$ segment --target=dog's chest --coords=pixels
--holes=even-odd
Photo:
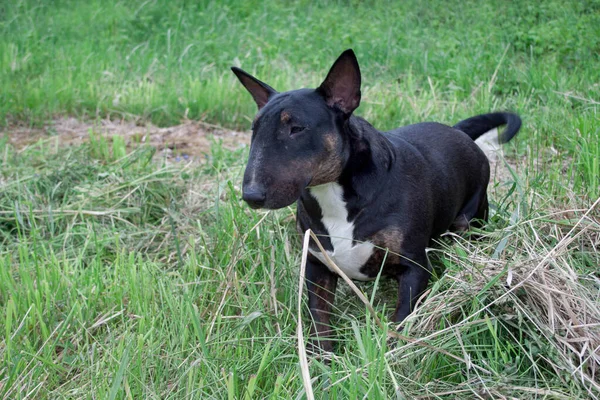
[[[334,251],[327,251],[328,255],[345,274],[352,279],[361,280],[368,280],[373,279],[368,276],[360,272],[361,268],[369,259],[373,253],[374,245],[369,242],[354,243],[353,237],[354,227],[353,222],[348,221],[348,213],[346,204],[343,198],[343,189],[338,183],[330,183],[322,185],[316,186],[309,189],[310,193],[317,201],[320,207],[322,215],[322,222],[327,231]],[[326,265],[328,265],[323,254],[319,251],[310,249],[311,253]]]

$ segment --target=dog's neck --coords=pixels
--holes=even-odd
[[[349,210],[351,217],[356,211],[356,207],[361,208],[374,201],[388,183],[388,173],[397,159],[392,145],[386,137],[365,120],[359,117],[351,116],[344,124],[342,129],[345,142],[343,155],[342,170],[337,179],[323,185],[340,184],[343,190],[343,196],[349,203],[354,210]]]
[[[348,149],[343,168],[339,180],[343,180],[347,181],[349,177],[355,180],[360,180],[354,184],[359,184],[361,179],[370,179],[376,175],[381,176],[390,170],[395,161],[395,155],[392,145],[386,137],[365,120],[359,117],[351,116],[348,121],[344,124],[344,134],[348,141]]]

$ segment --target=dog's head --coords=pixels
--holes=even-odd
[[[343,133],[343,127],[352,113],[359,105],[361,96],[360,91],[361,76],[357,60],[352,50],[346,50],[335,62],[322,84],[316,89],[302,89],[279,93],[271,87],[238,68],[232,67],[233,71],[255,100],[259,110],[252,125],[252,136],[249,160],[245,171],[243,183],[243,199],[253,208],[264,208],[275,209],[285,207],[296,201],[304,188],[335,181],[339,176],[348,157],[348,142]]]

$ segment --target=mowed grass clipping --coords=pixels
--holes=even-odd
[[[392,342],[345,285],[340,285],[335,305],[336,353],[329,365],[310,359],[311,384],[318,398],[600,398],[600,275],[600,227],[599,54],[600,4],[596,2],[450,2],[244,2],[42,2],[26,1],[0,4],[0,111],[5,128],[15,123],[42,124],[56,116],[131,118],[166,125],[191,117],[233,127],[248,127],[256,106],[227,68],[237,64],[280,90],[317,85],[342,49],[354,47],[363,71],[363,103],[357,112],[382,129],[424,120],[452,123],[471,115],[506,108],[523,115],[524,127],[495,168],[501,176],[490,185],[493,217],[477,242],[449,235],[428,255],[437,272],[428,296],[408,322],[404,334],[424,343]],[[303,398],[295,328],[301,243],[294,229],[294,207],[270,213],[250,211],[240,200],[240,185],[247,149],[227,151],[217,141],[203,164],[182,164],[155,157],[152,147],[126,148],[123,139],[104,140],[101,129],[92,129],[88,144],[64,149],[52,139],[17,151],[4,137],[0,142],[0,397],[9,399],[22,398]],[[360,284],[383,321],[394,306],[396,285],[386,282]],[[311,324],[306,308],[302,314],[305,327]]]

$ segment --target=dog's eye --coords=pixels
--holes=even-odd
[[[298,126],[293,126],[292,128],[291,126],[290,134],[293,135],[297,134],[305,130],[307,128]]]

